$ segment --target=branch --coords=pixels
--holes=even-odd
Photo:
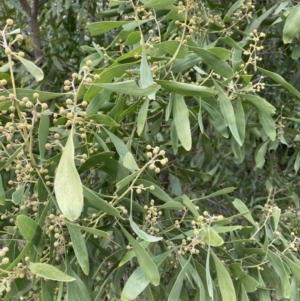
[[[28,0],[19,0],[19,2],[22,8],[23,8],[26,13],[29,18],[31,14],[31,9],[27,1]]]
[[[34,0],[33,3],[32,9],[31,11],[31,15],[32,17],[37,18],[39,7],[39,0]]]

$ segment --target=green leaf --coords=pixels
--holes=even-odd
[[[72,224],[73,227],[76,227],[81,230],[92,234],[95,235],[106,238],[109,238],[110,236],[110,234],[101,230],[90,227],[81,226],[77,224]]]
[[[209,227],[205,227],[207,228],[203,228],[200,230],[200,234],[202,234],[205,236],[203,238],[206,243],[211,246],[215,247],[220,246],[224,244],[224,240],[222,238],[214,229],[215,228]]]
[[[209,66],[213,71],[223,77],[228,79],[232,78],[234,74],[233,71],[227,63],[211,52],[207,50],[196,47],[194,47],[190,46],[190,49],[200,56],[205,64]]]
[[[87,249],[86,244],[82,235],[80,228],[77,227],[71,223],[67,222],[69,223],[66,224],[70,234],[73,248],[78,262],[83,272],[87,275],[89,274],[89,261]]]
[[[120,125],[113,119],[110,116],[101,114],[96,114],[98,115],[92,115],[87,117],[86,119],[91,120],[93,120],[98,124],[106,126],[115,127],[119,127]]]
[[[109,151],[105,152],[99,153],[90,157],[80,166],[78,170],[79,174],[81,174],[86,171],[93,167],[94,167],[98,164],[105,163],[105,161],[111,158],[114,154],[114,152],[110,152]]]
[[[24,197],[25,185],[24,185],[20,187],[15,191],[13,192],[12,197],[12,201],[15,205],[19,205],[22,201],[23,195]]]
[[[240,279],[242,280],[240,280],[243,286],[247,292],[255,292],[257,289],[257,287],[259,284],[254,278],[248,275],[245,276]]]
[[[119,268],[120,267],[128,262],[133,258],[135,257],[135,253],[134,250],[130,250],[132,251],[127,252],[124,257],[120,260],[119,264]],[[144,247],[144,249],[148,247],[150,243],[151,242],[145,241],[141,241],[139,242],[138,242],[143,249]],[[149,284],[149,279],[148,282]]]
[[[276,206],[277,207],[273,207],[272,214],[274,228],[274,232],[277,231],[278,226],[281,214],[281,209]]]
[[[237,210],[241,213],[243,213],[245,218],[253,225],[256,227],[257,226],[252,216],[249,211],[249,210],[245,204],[239,199],[235,198],[233,202],[232,203]]]
[[[207,251],[206,262],[205,271],[206,277],[206,281],[209,295],[213,301],[214,298],[214,287],[212,278],[210,272],[210,253],[211,251],[210,244]]]
[[[266,70],[260,67],[257,67],[258,70],[268,77],[281,85],[286,89],[299,98],[300,98],[300,94],[298,90],[296,89],[291,85],[285,81],[283,77],[276,73],[272,72],[268,70]]]
[[[139,170],[139,168],[131,152],[128,151],[125,155],[123,159],[123,163],[124,167],[128,168],[130,170]]]
[[[188,270],[190,263],[191,255],[188,260],[182,268],[176,279],[176,280],[169,294],[168,301],[179,301],[180,294],[181,288],[182,290],[183,281]]]
[[[274,114],[276,110],[276,108],[264,99],[255,95],[245,94],[239,94],[239,95],[252,105],[256,107],[258,110],[263,111],[264,111],[270,114]]]
[[[213,193],[206,196],[205,196],[198,198],[192,200],[192,201],[196,201],[206,199],[212,198],[217,196],[227,194],[232,192],[237,188],[235,187],[226,187],[228,188],[221,189]]]
[[[72,126],[67,142],[65,146],[60,160],[58,166],[55,177],[54,184],[54,189],[56,197],[57,202],[60,210],[69,220],[73,221],[79,218],[81,214],[83,207],[83,192],[81,180],[75,166],[74,159],[74,155],[73,134],[74,130]]]
[[[122,161],[124,166],[129,169],[138,170],[139,168],[133,156],[129,151],[127,147],[123,141],[115,135],[106,129],[105,129],[116,149]],[[124,165],[126,164],[127,166]],[[125,157],[126,155],[126,159]]]
[[[243,106],[241,101],[239,97],[237,100],[236,107],[236,124],[240,139],[243,144],[244,142],[246,130],[246,119]]]
[[[214,96],[217,92],[210,88],[203,86],[198,86],[194,84],[183,83],[174,81],[164,80],[157,80],[156,83],[158,84],[164,89],[170,92],[171,92],[187,96],[196,96],[207,97]]]
[[[187,151],[191,150],[192,145],[192,141],[190,125],[189,116],[189,111],[182,95],[176,94],[175,93],[173,100],[172,108],[174,120],[175,125],[178,137],[182,145]]]
[[[49,116],[45,115],[41,115],[38,131],[38,138],[39,148],[41,160],[43,160],[45,155],[45,144],[47,143],[49,130],[50,121],[49,120]]]
[[[144,129],[146,123],[148,110],[149,106],[149,99],[146,99],[140,109],[138,114],[137,121],[137,132],[139,136],[141,135]]]
[[[224,120],[226,124],[230,129],[233,136],[239,145],[242,145],[241,139],[240,139],[238,130],[236,125],[235,116],[232,104],[231,102],[221,87],[215,82],[214,82],[216,89],[218,92],[218,96],[220,107],[221,112],[223,116]]]
[[[138,185],[143,184],[145,188],[146,187],[150,187],[152,184],[155,188],[154,190],[150,190],[149,192],[156,197],[165,202],[170,202],[174,200],[165,192],[165,191],[161,189],[159,185],[156,184],[146,180],[145,180],[140,179],[136,181],[137,186]]]
[[[286,256],[282,254],[282,256],[283,260],[287,263],[293,273],[293,274],[297,279],[300,283],[300,269],[299,265],[294,262]]]
[[[270,140],[266,140],[266,141],[259,145],[255,155],[255,169],[258,168],[262,169],[265,163],[265,156],[269,142],[270,142]]]
[[[107,202],[105,201],[101,198],[95,193],[91,190],[87,188],[87,187],[83,185],[83,192],[84,196],[93,207],[107,213],[108,214],[115,217],[119,218],[123,219],[122,218],[118,210]]]
[[[2,177],[0,173],[0,206],[3,206],[5,203],[5,192],[3,186]]]
[[[160,0],[142,0],[141,2],[145,3],[144,4],[142,7],[154,9],[171,9],[175,7],[171,4],[174,4],[175,0],[164,0],[163,2]]]
[[[76,279],[64,273],[52,265],[47,264],[43,263],[30,263],[28,266],[32,273],[43,278],[52,280],[57,281],[68,282],[73,281]]]
[[[285,44],[289,43],[299,34],[300,30],[300,4],[296,5],[298,6],[293,7],[292,11],[291,11],[286,20],[283,29],[283,41]]]
[[[16,59],[18,59],[32,76],[34,77],[36,81],[40,81],[43,80],[44,76],[42,69],[38,68],[35,64],[28,60],[21,57],[17,55],[12,52],[12,53]]]
[[[195,206],[188,197],[184,194],[185,195],[182,195],[183,204],[187,207],[188,210],[192,213],[195,220],[197,221],[197,217],[198,218],[200,214],[199,213],[195,207]]]
[[[115,28],[117,28],[123,26],[123,25],[131,23],[131,21],[102,21],[100,22],[95,22],[87,25],[87,27],[90,32],[92,36],[99,35],[100,35],[109,31]]]
[[[34,220],[27,216],[23,215],[19,215],[17,218],[17,222],[18,228],[25,240],[31,243],[36,246],[40,246],[43,245],[44,237],[43,232],[41,228]]]
[[[143,292],[150,282],[143,272],[141,268],[139,266],[130,276],[128,280],[126,282],[121,295],[121,300],[132,300],[136,299],[138,295],[142,292]],[[154,257],[153,261],[157,267],[163,263],[168,256],[174,250],[169,251],[161,254]]]
[[[132,214],[132,203],[133,201],[131,199],[130,208],[130,214],[129,218],[130,224],[132,228],[132,229],[137,235],[138,236],[142,239],[149,242],[155,242],[159,241],[163,239],[163,237],[158,237],[150,235],[145,232],[139,228],[137,224],[133,221]]]
[[[146,88],[154,84],[150,68],[147,60],[146,51],[144,50],[143,49],[141,62],[140,69],[140,84],[141,88]],[[155,92],[148,95],[148,98],[154,100],[155,98]]]
[[[127,81],[112,83],[92,83],[91,86],[99,87],[113,92],[136,96],[146,96],[150,97],[153,93],[156,93],[160,88],[160,86],[156,83],[155,82],[148,86],[144,88],[138,86],[134,80],[127,80]]]
[[[228,272],[221,261],[218,258],[213,251],[211,251],[212,257],[213,257],[217,273],[217,277],[219,286],[223,301],[236,301],[236,295],[234,286],[231,278]]]
[[[270,139],[273,141],[276,139],[276,126],[274,121],[270,114],[264,111],[260,111],[259,109],[258,114],[258,116],[261,124],[264,130]]]
[[[143,249],[135,239],[120,225],[121,228],[127,238],[133,249],[135,253],[138,260],[140,266],[142,270],[148,279],[154,286],[158,286],[160,282],[160,276],[157,268],[147,252]]]

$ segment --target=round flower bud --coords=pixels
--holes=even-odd
[[[13,20],[11,19],[7,19],[6,22],[7,27],[8,26],[12,26],[13,24]]]
[[[23,35],[22,34],[18,34],[16,37],[16,38],[18,41],[22,41],[23,39]]]
[[[91,67],[92,65],[92,61],[91,60],[87,60],[85,64],[87,65],[85,66]]]
[[[38,93],[34,93],[33,96],[35,99],[39,98],[39,94]]]

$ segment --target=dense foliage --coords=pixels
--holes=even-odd
[[[288,1],[165,0],[57,1],[5,1],[0,10],[4,16],[0,22],[0,123],[0,291],[2,300],[96,300],[198,300],[202,301],[299,300],[300,267],[299,244],[299,179],[300,157],[299,56],[300,6]]]

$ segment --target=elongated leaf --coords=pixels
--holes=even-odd
[[[182,197],[183,203],[187,208],[193,215],[194,219],[197,220],[197,218],[198,218],[200,214],[199,213],[195,207],[195,206],[188,197],[184,194]]]
[[[239,97],[237,100],[236,109],[236,124],[240,139],[243,144],[244,142],[246,130],[246,119],[243,106],[241,101]]]
[[[152,184],[155,188],[154,190],[150,190],[150,193],[161,200],[167,203],[173,201],[173,200],[165,191],[161,189],[159,185],[156,185],[156,184],[146,180],[145,180],[140,179],[136,181],[137,186],[138,185],[143,184],[145,188],[146,187],[150,187]]]
[[[139,266],[131,275],[125,284],[124,288],[121,295],[122,300],[134,300],[147,286],[150,282],[143,272],[141,268]],[[168,256],[173,250],[169,251],[161,254],[153,258],[153,261],[157,267],[165,261],[165,260]]]
[[[146,99],[143,104],[139,111],[137,121],[137,132],[139,136],[141,135],[145,126],[149,105],[149,99]]]
[[[142,270],[148,279],[153,285],[158,286],[160,282],[160,276],[157,268],[147,252],[143,249],[135,239],[120,225],[121,228],[127,238],[133,249],[135,253],[138,260],[140,266]]]
[[[270,114],[274,114],[276,110],[276,108],[264,99],[255,95],[245,94],[240,94],[241,97],[247,100],[250,104],[254,106],[258,109],[262,111],[264,111]]]
[[[300,268],[298,264],[297,264],[286,256],[284,255],[282,255],[283,260],[287,263],[291,270],[292,270],[293,274],[300,283]]]
[[[188,261],[185,264],[178,275],[174,284],[169,295],[168,300],[169,301],[178,301],[180,296],[180,292],[182,287],[184,278],[186,273],[187,273],[190,262],[191,256],[190,256]]]
[[[98,196],[98,195],[91,190],[87,188],[87,187],[83,185],[83,192],[84,196],[93,207],[100,210],[105,212],[108,214],[118,218],[122,218],[118,210]]]
[[[210,245],[209,245],[206,258],[205,272],[206,276],[206,281],[209,295],[213,301],[214,293],[214,287],[212,278],[210,272],[210,254],[211,250]]]
[[[174,102],[172,105],[173,115],[176,129],[178,137],[183,147],[188,151],[191,149],[192,145],[192,141],[190,125],[189,116],[189,111],[182,95],[176,94],[175,94],[174,98]]]
[[[263,168],[263,167],[265,163],[265,156],[267,149],[268,145],[270,142],[270,140],[268,140],[259,145],[259,146],[255,155],[255,168]]]
[[[146,52],[147,51],[143,50],[142,55],[142,57],[140,69],[140,84],[141,88],[146,88],[152,85],[153,84],[153,80],[150,68],[147,59]],[[155,92],[150,94],[148,96],[149,99],[155,99]]]
[[[73,248],[78,262],[83,272],[87,275],[89,274],[89,262],[87,249],[85,241],[79,228],[70,223],[67,223],[67,227],[69,231],[71,238]]]
[[[81,226],[77,224],[72,224],[73,227],[76,227],[81,230],[92,234],[95,235],[102,237],[107,238],[111,235],[110,234],[101,230],[90,227]]]
[[[146,96],[150,97],[152,94],[157,92],[160,88],[160,86],[156,83],[155,82],[148,86],[144,88],[138,86],[135,81],[131,80],[126,81],[113,83],[92,83],[91,86],[99,87],[113,92],[136,96]]]
[[[125,155],[123,159],[123,163],[124,167],[128,168],[128,169],[133,171],[138,170],[139,170],[139,168],[131,152],[128,151]]]
[[[44,278],[56,281],[68,282],[73,281],[76,279],[64,273],[55,267],[51,265],[43,263],[30,263],[28,267],[31,271],[34,274]]]
[[[228,78],[228,79],[232,78],[234,74],[233,71],[228,64],[224,61],[211,52],[207,50],[196,47],[190,47],[190,49],[200,56],[205,64],[209,66],[212,70],[223,77]]]
[[[25,185],[24,185],[20,187],[15,191],[13,192],[12,197],[12,201],[15,205],[19,205],[21,202],[24,195],[25,187]]]
[[[119,263],[119,267],[120,267],[128,262],[136,256],[134,250],[130,250],[132,251],[127,252],[125,256],[121,259]],[[146,241],[140,241],[142,242],[138,242],[142,248],[146,249],[149,246],[150,242]],[[149,284],[149,279],[148,282]]]
[[[232,203],[237,210],[241,213],[243,213],[247,212],[244,216],[252,225],[256,226],[256,224],[246,205],[239,199],[235,198],[233,202]]]
[[[236,124],[236,121],[234,112],[232,104],[228,97],[221,87],[215,82],[215,86],[217,91],[218,91],[218,96],[220,107],[221,112],[223,116],[225,122],[230,129],[233,136],[239,145],[243,145],[242,144]]]
[[[220,261],[216,255],[213,251],[211,251],[212,257],[213,257],[217,273],[217,277],[219,286],[223,301],[236,301],[236,295],[234,286],[231,278],[228,272],[221,261]]]
[[[66,144],[61,157],[57,170],[54,182],[54,189],[58,205],[61,211],[69,220],[73,221],[79,218],[81,214],[83,207],[83,192],[81,180],[75,166],[74,159],[73,131],[73,127],[72,127]]]
[[[99,35],[100,35],[109,31],[115,28],[121,27],[123,25],[131,23],[131,21],[103,21],[99,22],[95,22],[87,25],[87,27],[90,32],[92,36]]]
[[[36,246],[41,246],[43,243],[44,236],[41,228],[34,220],[27,216],[23,215],[19,215],[17,218],[17,222],[18,228],[25,240],[31,243]]]
[[[237,188],[235,187],[228,187],[223,189],[222,189],[215,192],[206,196],[195,199],[192,200],[195,201],[196,201],[204,199],[212,198],[220,195],[227,194],[232,192]]]
[[[49,120],[49,116],[45,115],[41,115],[38,131],[38,140],[39,144],[40,156],[42,160],[44,159],[45,151],[45,145],[47,142],[49,130],[50,121]]]
[[[120,125],[114,120],[109,116],[108,115],[96,114],[98,115],[94,115],[88,116],[88,118],[86,119],[91,120],[89,119],[93,120],[99,124],[114,127],[119,127]]]
[[[5,203],[5,192],[3,186],[2,177],[0,173],[0,206],[3,206]]]
[[[18,59],[27,70],[35,79],[36,81],[40,81],[43,80],[44,76],[44,74],[42,70],[33,63],[30,61],[12,53],[16,59]]]
[[[264,69],[260,67],[257,67],[257,69],[265,75],[272,79],[274,81],[278,83],[284,87],[286,89],[299,98],[300,98],[300,94],[298,90],[296,89],[291,85],[287,82],[286,82],[284,78],[278,74]],[[300,5],[298,5],[299,6],[300,8]]]
[[[161,86],[161,87],[170,92],[172,92],[183,95],[190,96],[196,96],[207,97],[214,96],[217,92],[215,91],[211,88],[202,86],[198,86],[193,84],[183,83],[174,81],[164,80],[158,80],[155,82]]]
[[[262,126],[264,130],[271,140],[272,141],[274,141],[276,138],[276,126],[274,121],[270,114],[264,111],[260,111],[259,109],[258,113],[259,119]]]
[[[130,219],[130,224],[134,232],[142,239],[149,242],[156,242],[163,239],[163,237],[158,237],[150,235],[145,232],[139,228],[137,224],[133,221],[132,214],[132,203],[133,201],[131,199],[130,210],[130,214],[129,221]]]
[[[285,44],[289,43],[299,34],[300,30],[300,4],[296,5],[298,6],[295,6],[288,16],[285,22],[285,24],[283,30],[283,41]]]
[[[211,246],[215,247],[220,246],[224,244],[224,240],[222,238],[212,227],[207,227],[209,228],[203,228],[200,230],[200,234],[204,233],[203,234],[204,236],[203,238],[206,243]]]
[[[120,157],[123,162],[124,167],[134,171],[134,170],[138,170],[139,168],[131,152],[130,153],[127,147],[123,141],[115,135],[106,129],[105,129],[116,149]]]

